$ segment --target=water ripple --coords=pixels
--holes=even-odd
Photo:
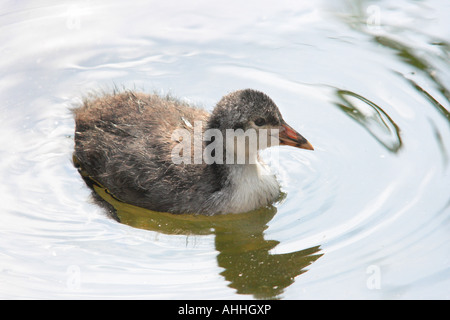
[[[402,146],[402,140],[399,128],[389,115],[379,106],[368,99],[348,90],[336,90],[336,95],[341,101],[335,104],[351,118],[361,125],[366,130],[381,144],[390,152],[397,153]]]
[[[8,298],[147,298],[151,299],[344,298],[447,298],[450,284],[450,195],[449,57],[448,26],[444,0],[427,3],[403,0],[394,5],[385,1],[291,3],[274,5],[269,1],[232,2],[222,6],[203,0],[189,6],[162,3],[155,12],[153,2],[138,0],[128,7],[116,2],[89,1],[75,5],[64,0],[54,6],[9,2],[0,17],[1,37],[0,125],[0,231],[0,296]],[[95,203],[71,162],[74,123],[68,110],[86,93],[114,84],[132,89],[144,85],[211,107],[227,92],[249,86],[266,92],[275,100],[286,120],[314,144],[314,153],[279,147],[279,162],[270,163],[277,173],[284,193],[283,199],[271,207],[247,214],[223,217],[182,217],[150,212],[116,203],[121,224]]]

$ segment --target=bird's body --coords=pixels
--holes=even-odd
[[[225,159],[227,152],[224,145],[223,160],[207,164],[204,160],[178,163],[174,162],[174,150],[180,147],[181,140],[174,139],[173,133],[180,129],[194,138],[210,129],[225,133],[227,129],[247,128],[252,115],[252,109],[256,106],[258,117],[265,115],[266,125],[284,123],[278,110],[271,100],[264,94],[251,90],[242,90],[224,97],[218,104],[212,114],[174,99],[151,94],[127,92],[106,95],[86,100],[82,106],[74,110],[76,126],[74,155],[88,176],[102,185],[118,199],[131,204],[153,210],[175,213],[195,213],[207,215],[244,212],[269,205],[279,197],[279,186],[275,176],[269,173],[256,154],[247,154],[246,163],[226,163]],[[194,160],[196,148],[193,141],[191,147],[182,152],[190,152],[190,158]],[[202,150],[211,142],[201,140]],[[241,103],[245,111],[238,110]],[[310,150],[309,145],[304,139],[298,143],[307,143]],[[250,123],[255,127],[253,119]]]

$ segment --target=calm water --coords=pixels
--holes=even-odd
[[[450,84],[450,2],[445,1],[313,1],[228,1],[221,3],[206,1],[136,1],[124,5],[122,1],[2,1],[0,5],[0,236],[0,298],[246,299],[261,298],[300,299],[362,298],[367,299],[450,299]],[[279,163],[272,163],[285,192],[285,199],[271,208],[241,215],[206,218],[174,216],[143,211],[115,202],[122,224],[108,217],[102,209],[91,201],[90,192],[71,163],[74,125],[69,109],[92,90],[110,90],[113,86],[172,94],[210,110],[221,96],[233,90],[250,87],[264,91],[274,99],[289,123],[312,142],[315,152],[281,147]]]

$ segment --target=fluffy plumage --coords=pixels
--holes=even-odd
[[[127,92],[106,95],[86,100],[81,107],[74,109],[76,126],[74,155],[88,175],[108,189],[114,196],[125,202],[152,210],[176,213],[195,213],[208,215],[244,212],[268,205],[279,197],[279,187],[275,177],[265,172],[267,168],[258,160],[253,164],[173,164],[171,157],[171,151],[179,142],[172,140],[171,136],[175,129],[186,129],[194,136],[192,124],[196,121],[201,121],[204,129],[218,129],[225,134],[226,129],[231,129],[255,127],[254,120],[264,118],[266,127],[277,127],[285,123],[275,103],[266,95],[260,92],[248,89],[234,92],[222,98],[211,114],[203,110],[171,98],[150,94]]]

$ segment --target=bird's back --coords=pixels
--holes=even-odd
[[[192,107],[175,99],[151,94],[125,92],[101,96],[85,100],[81,107],[74,109],[76,126],[75,139],[75,156],[88,175],[105,187],[120,200],[158,211],[182,212],[190,209],[196,210],[195,204],[203,202],[218,186],[199,183],[205,178],[205,164],[194,165],[174,164],[171,157],[172,150],[179,142],[172,140],[172,134],[177,129],[184,129],[193,136],[193,125],[195,121],[203,121],[203,128],[210,115],[204,110]]]

